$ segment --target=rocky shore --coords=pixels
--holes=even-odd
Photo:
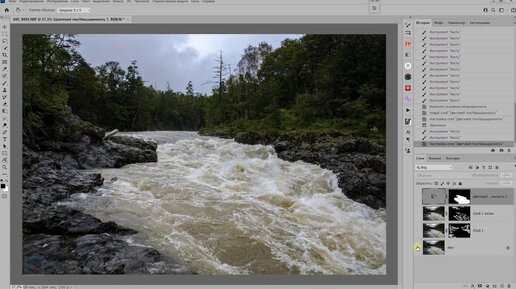
[[[106,140],[104,130],[82,120],[66,109],[49,114],[44,127],[23,134],[23,269],[25,274],[136,274],[147,273],[170,274],[193,274],[172,260],[165,259],[156,249],[127,243],[127,236],[138,233],[133,229],[121,226],[113,222],[105,222],[63,203],[74,193],[95,194],[104,181],[99,173],[88,173],[83,170],[105,168],[118,168],[131,163],[157,162],[156,142],[124,136],[113,136]],[[352,139],[336,133],[323,133],[286,134],[273,136],[255,133],[209,134],[226,138],[234,138],[238,143],[272,145],[280,158],[289,161],[302,161],[317,164],[336,173],[339,180],[339,185],[348,197],[376,209],[385,207],[386,189],[385,143],[381,140]]]
[[[253,133],[224,133],[203,131],[202,134],[228,138],[232,138],[239,143],[250,144],[272,145],[280,158],[289,161],[296,161],[300,160],[319,165],[323,168],[331,170],[338,176],[339,186],[347,197],[376,209],[385,208],[386,204],[386,173],[385,140],[375,140],[355,138],[351,139],[338,132],[289,134],[273,135]]]
[[[165,260],[157,250],[147,247],[132,245],[125,241],[124,236],[138,233],[134,230],[118,225],[113,222],[104,222],[90,215],[59,203],[75,193],[94,194],[103,183],[101,175],[97,173],[84,173],[79,170],[98,168],[116,168],[132,163],[157,161],[156,143],[128,137],[114,136],[104,141],[105,131],[79,119],[68,110],[63,110],[50,116],[44,128],[30,132],[24,132],[23,139],[23,268],[24,274],[127,274],[150,273],[184,274],[189,272],[171,260]]]

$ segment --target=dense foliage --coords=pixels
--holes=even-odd
[[[90,66],[75,49],[79,44],[72,35],[25,35],[23,39],[23,102],[24,126],[27,131],[44,126],[46,117],[67,105],[80,117],[106,129],[135,130],[199,130],[287,132],[302,130],[337,130],[356,135],[384,134],[385,126],[385,35],[306,35],[298,39],[285,39],[279,48],[274,49],[267,43],[246,47],[235,71],[228,71],[220,58],[219,80],[211,95],[196,94],[191,81],[187,84],[185,93],[170,90],[160,90],[146,85],[139,73],[136,59],[125,71],[118,62],[111,61],[97,67]]]

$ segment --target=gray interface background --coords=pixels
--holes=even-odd
[[[397,24],[228,24],[101,24],[86,25],[80,24],[48,25],[23,24],[11,26],[12,87],[11,106],[11,174],[12,178],[11,185],[12,195],[10,208],[21,208],[22,200],[22,82],[22,34],[72,33],[77,34],[148,34],[213,33],[226,34],[253,33],[268,34],[300,33],[337,34],[385,34],[387,38],[386,48],[387,86],[387,114],[386,118],[387,128],[387,275],[375,276],[285,276],[273,275],[251,276],[208,276],[186,275],[133,275],[87,276],[77,275],[39,276],[22,274],[22,210],[12,210],[11,223],[11,284],[185,284],[296,284],[300,285],[319,284],[333,285],[338,284],[350,284],[391,285],[398,284],[398,158],[397,95],[398,33]]]

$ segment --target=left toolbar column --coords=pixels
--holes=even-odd
[[[0,82],[0,93],[1,97],[0,102],[0,180],[0,199],[4,200],[8,199],[10,170],[9,148],[10,140],[10,111],[9,107],[10,103],[10,30],[10,24],[8,19],[0,19]]]

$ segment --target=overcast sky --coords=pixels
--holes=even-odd
[[[140,73],[147,84],[160,89],[165,89],[168,81],[174,91],[184,91],[189,80],[193,81],[194,91],[204,93],[210,93],[213,84],[203,84],[213,79],[213,68],[216,64],[217,52],[223,50],[223,59],[225,63],[230,64],[233,70],[240,59],[244,49],[250,44],[256,45],[265,40],[275,48],[279,47],[283,39],[290,38],[297,38],[302,35],[195,35],[180,34],[168,35],[94,35],[82,34],[77,37],[81,44],[78,50],[88,63],[97,66],[111,60],[119,62],[122,68],[126,71],[132,60],[137,60]]]

